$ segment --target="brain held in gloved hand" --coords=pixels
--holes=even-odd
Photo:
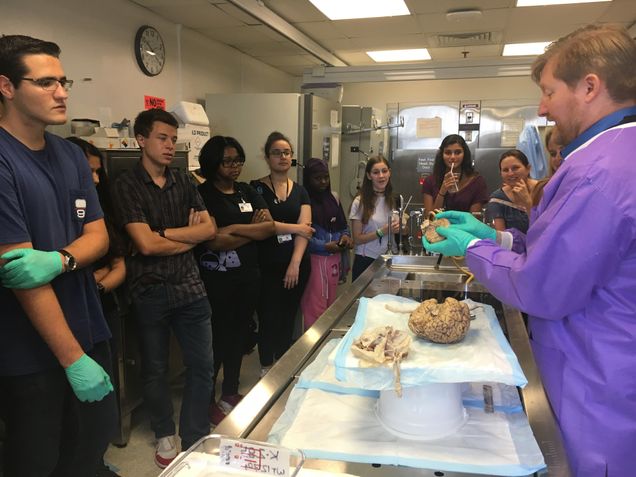
[[[446,239],[446,238],[438,234],[436,230],[437,227],[448,227],[450,224],[449,220],[444,218],[434,220],[431,216],[429,219],[423,221],[421,226],[422,232],[426,239],[430,243],[434,243],[442,241]]]
[[[420,304],[416,310],[411,313],[408,323],[410,330],[418,336],[436,343],[448,344],[457,342],[462,340],[466,335],[470,326],[470,311],[467,305],[453,298],[448,297],[444,303],[439,304],[436,299],[432,299],[426,300]]]

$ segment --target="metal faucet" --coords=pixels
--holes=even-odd
[[[424,215],[424,209],[417,210],[412,210],[409,214],[409,231],[408,242],[410,255],[423,255],[424,251],[421,239],[421,226]]]
[[[393,211],[394,210],[390,210],[388,215],[388,219],[387,221],[388,225],[387,234],[387,249],[386,254],[389,255],[393,255],[393,243],[394,239],[392,231]],[[399,255],[399,250],[398,253]]]

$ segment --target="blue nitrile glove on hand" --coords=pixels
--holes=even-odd
[[[424,247],[428,252],[439,253],[446,256],[464,256],[470,242],[479,238],[453,226],[448,227],[437,227],[436,230],[438,234],[446,238],[446,240],[434,243],[429,243],[423,234],[422,241]]]
[[[100,365],[87,355],[83,354],[80,358],[65,369],[66,376],[75,394],[80,401],[87,402],[101,401],[108,393],[114,390],[108,375]]]
[[[63,271],[63,261],[60,253],[56,251],[42,251],[29,248],[18,248],[5,253],[0,258],[8,261],[0,270],[0,280],[5,287],[15,289],[27,289],[39,287],[50,282]]]
[[[449,220],[452,226],[452,228],[461,230],[470,234],[480,239],[490,239],[496,242],[496,230],[474,217],[471,213],[456,211],[447,211],[436,214],[435,219],[445,218]]]

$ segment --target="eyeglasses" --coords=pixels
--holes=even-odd
[[[233,158],[227,157],[223,157],[223,159],[221,163],[222,166],[226,168],[235,167],[241,167],[245,164],[245,159],[242,158],[238,156]]]
[[[293,155],[293,151],[289,149],[281,150],[278,149],[274,149],[270,151],[269,155],[273,157],[292,157]]]
[[[37,78],[37,79],[25,77],[21,77],[20,80],[24,80],[32,82],[35,85],[47,91],[56,91],[59,85],[66,91],[70,90],[73,84],[73,80],[69,80],[65,78],[57,79],[59,78],[51,77]]]

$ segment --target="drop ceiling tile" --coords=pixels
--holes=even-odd
[[[394,17],[375,18],[354,20],[341,20],[333,22],[335,28],[348,38],[365,37],[372,35],[383,37],[390,36],[396,34],[412,34],[419,33],[420,29],[414,16],[398,16]]]
[[[551,41],[576,29],[578,26],[593,22],[605,11],[604,2],[594,4],[568,5],[561,5],[545,7],[535,7],[517,8],[512,11],[507,26],[504,41],[509,42],[526,42]]]
[[[259,25],[262,23],[260,21],[251,15],[245,12],[241,9],[230,3],[223,4],[219,5],[218,4],[218,8],[233,18],[242,22],[247,25]]]
[[[176,4],[173,1],[171,5],[159,6],[153,9],[157,13],[170,21],[193,29],[206,28],[225,27],[234,25],[238,26],[244,23],[225,13],[217,6],[206,3],[202,5],[191,5],[187,2]]]
[[[158,7],[168,7],[174,5],[174,0],[131,0],[131,2],[151,9],[154,9]],[[207,0],[181,0],[180,4],[194,7],[195,6],[205,6],[211,3]]]
[[[405,0],[410,12],[413,14],[445,13],[450,10],[461,10],[478,8],[483,11],[491,9],[496,9],[514,7],[516,0],[481,0],[477,1],[465,0],[440,0],[436,1],[426,0]]]
[[[338,39],[343,39],[348,37],[334,26],[332,21],[317,21],[315,22],[307,22],[295,23],[294,26],[314,40],[320,43],[325,40]]]
[[[296,0],[265,0],[264,4],[273,11],[291,23],[302,22],[324,21],[328,19],[323,14],[307,0],[302,1]]]
[[[401,49],[424,48],[427,46],[427,36],[420,34],[416,34],[412,35],[398,35],[385,38],[375,36],[371,36],[363,38],[355,38],[351,40],[354,46],[359,49],[366,51],[371,50],[388,50]]]
[[[311,67],[322,63],[314,57],[306,54],[307,55],[278,55],[274,56],[256,57],[271,65],[276,66],[304,66]]]
[[[279,42],[267,41],[265,42],[261,42],[237,45],[242,51],[252,56],[258,57],[284,55],[307,55],[306,51],[291,42]]]
[[[358,48],[355,44],[353,40],[349,39],[331,39],[329,40],[322,40],[320,43],[322,46],[331,51],[336,50],[352,50]]]
[[[242,25],[240,26],[226,28],[198,29],[200,33],[223,43],[234,46],[245,44],[252,44],[262,42],[284,42],[289,40],[277,33],[270,28],[263,25]]]
[[[351,66],[360,66],[376,64],[366,53],[358,51],[335,51],[336,55]]]
[[[478,58],[499,57],[502,50],[502,45],[480,45],[478,46],[455,47],[437,48],[430,48],[429,50],[432,60],[439,61],[460,60],[464,58],[464,52],[468,52],[466,58],[471,59]]]

